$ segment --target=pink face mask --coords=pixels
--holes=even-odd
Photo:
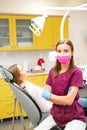
[[[56,59],[62,64],[66,64],[70,61],[71,57],[70,55],[60,55],[56,56]]]

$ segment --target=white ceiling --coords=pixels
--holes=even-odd
[[[0,14],[42,14],[43,12],[41,8],[47,6],[58,6],[56,7],[61,6],[75,6],[85,3],[87,3],[87,0],[1,0],[0,3]],[[55,12],[55,15],[61,14],[60,12],[58,13]],[[52,12],[51,12],[48,14],[52,14]]]
[[[74,6],[82,4],[87,3],[87,0],[66,0],[67,2],[67,6]]]

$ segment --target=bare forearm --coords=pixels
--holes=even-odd
[[[51,96],[51,101],[56,104],[61,105],[66,105],[64,104],[68,105],[71,105],[72,103],[68,96],[57,96],[53,94]]]
[[[61,105],[66,105],[64,104],[69,105],[71,105],[73,102],[78,91],[78,88],[76,88],[72,90],[73,91],[68,94],[64,96],[60,96],[52,94],[51,95],[51,101],[56,104]]]

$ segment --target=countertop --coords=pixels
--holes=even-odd
[[[50,71],[46,70],[43,72],[27,72],[28,77],[29,76],[42,75],[48,74],[48,72]],[[3,77],[1,73],[0,71],[0,78],[4,78]]]
[[[39,75],[43,75],[48,74],[49,71],[45,70],[47,71],[41,72],[27,72],[27,75],[30,76]]]

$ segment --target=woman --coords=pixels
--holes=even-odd
[[[72,42],[69,40],[62,40],[57,43],[56,48],[57,55],[56,58],[56,63],[55,65],[49,72],[48,78],[46,82],[46,88],[43,90],[42,97],[52,102],[53,104],[52,108],[51,109],[51,115],[47,118],[38,126],[33,130],[49,130],[52,126],[57,125],[64,129],[65,130],[85,130],[86,126],[86,121],[84,112],[81,106],[78,102],[79,97],[78,90],[78,89],[83,87],[83,82],[82,73],[80,69],[74,65],[74,61],[73,58],[74,54],[74,50]],[[71,88],[69,92],[69,87]]]
[[[7,69],[11,72],[12,72],[13,76],[13,81],[21,87],[26,91],[29,93],[39,106],[42,112],[43,112],[50,111],[48,110],[52,107],[52,103],[48,101],[43,98],[42,97],[42,93],[43,89],[39,86],[37,86],[26,80],[27,78],[27,73],[22,66],[18,65],[19,64],[15,64],[11,66]]]

